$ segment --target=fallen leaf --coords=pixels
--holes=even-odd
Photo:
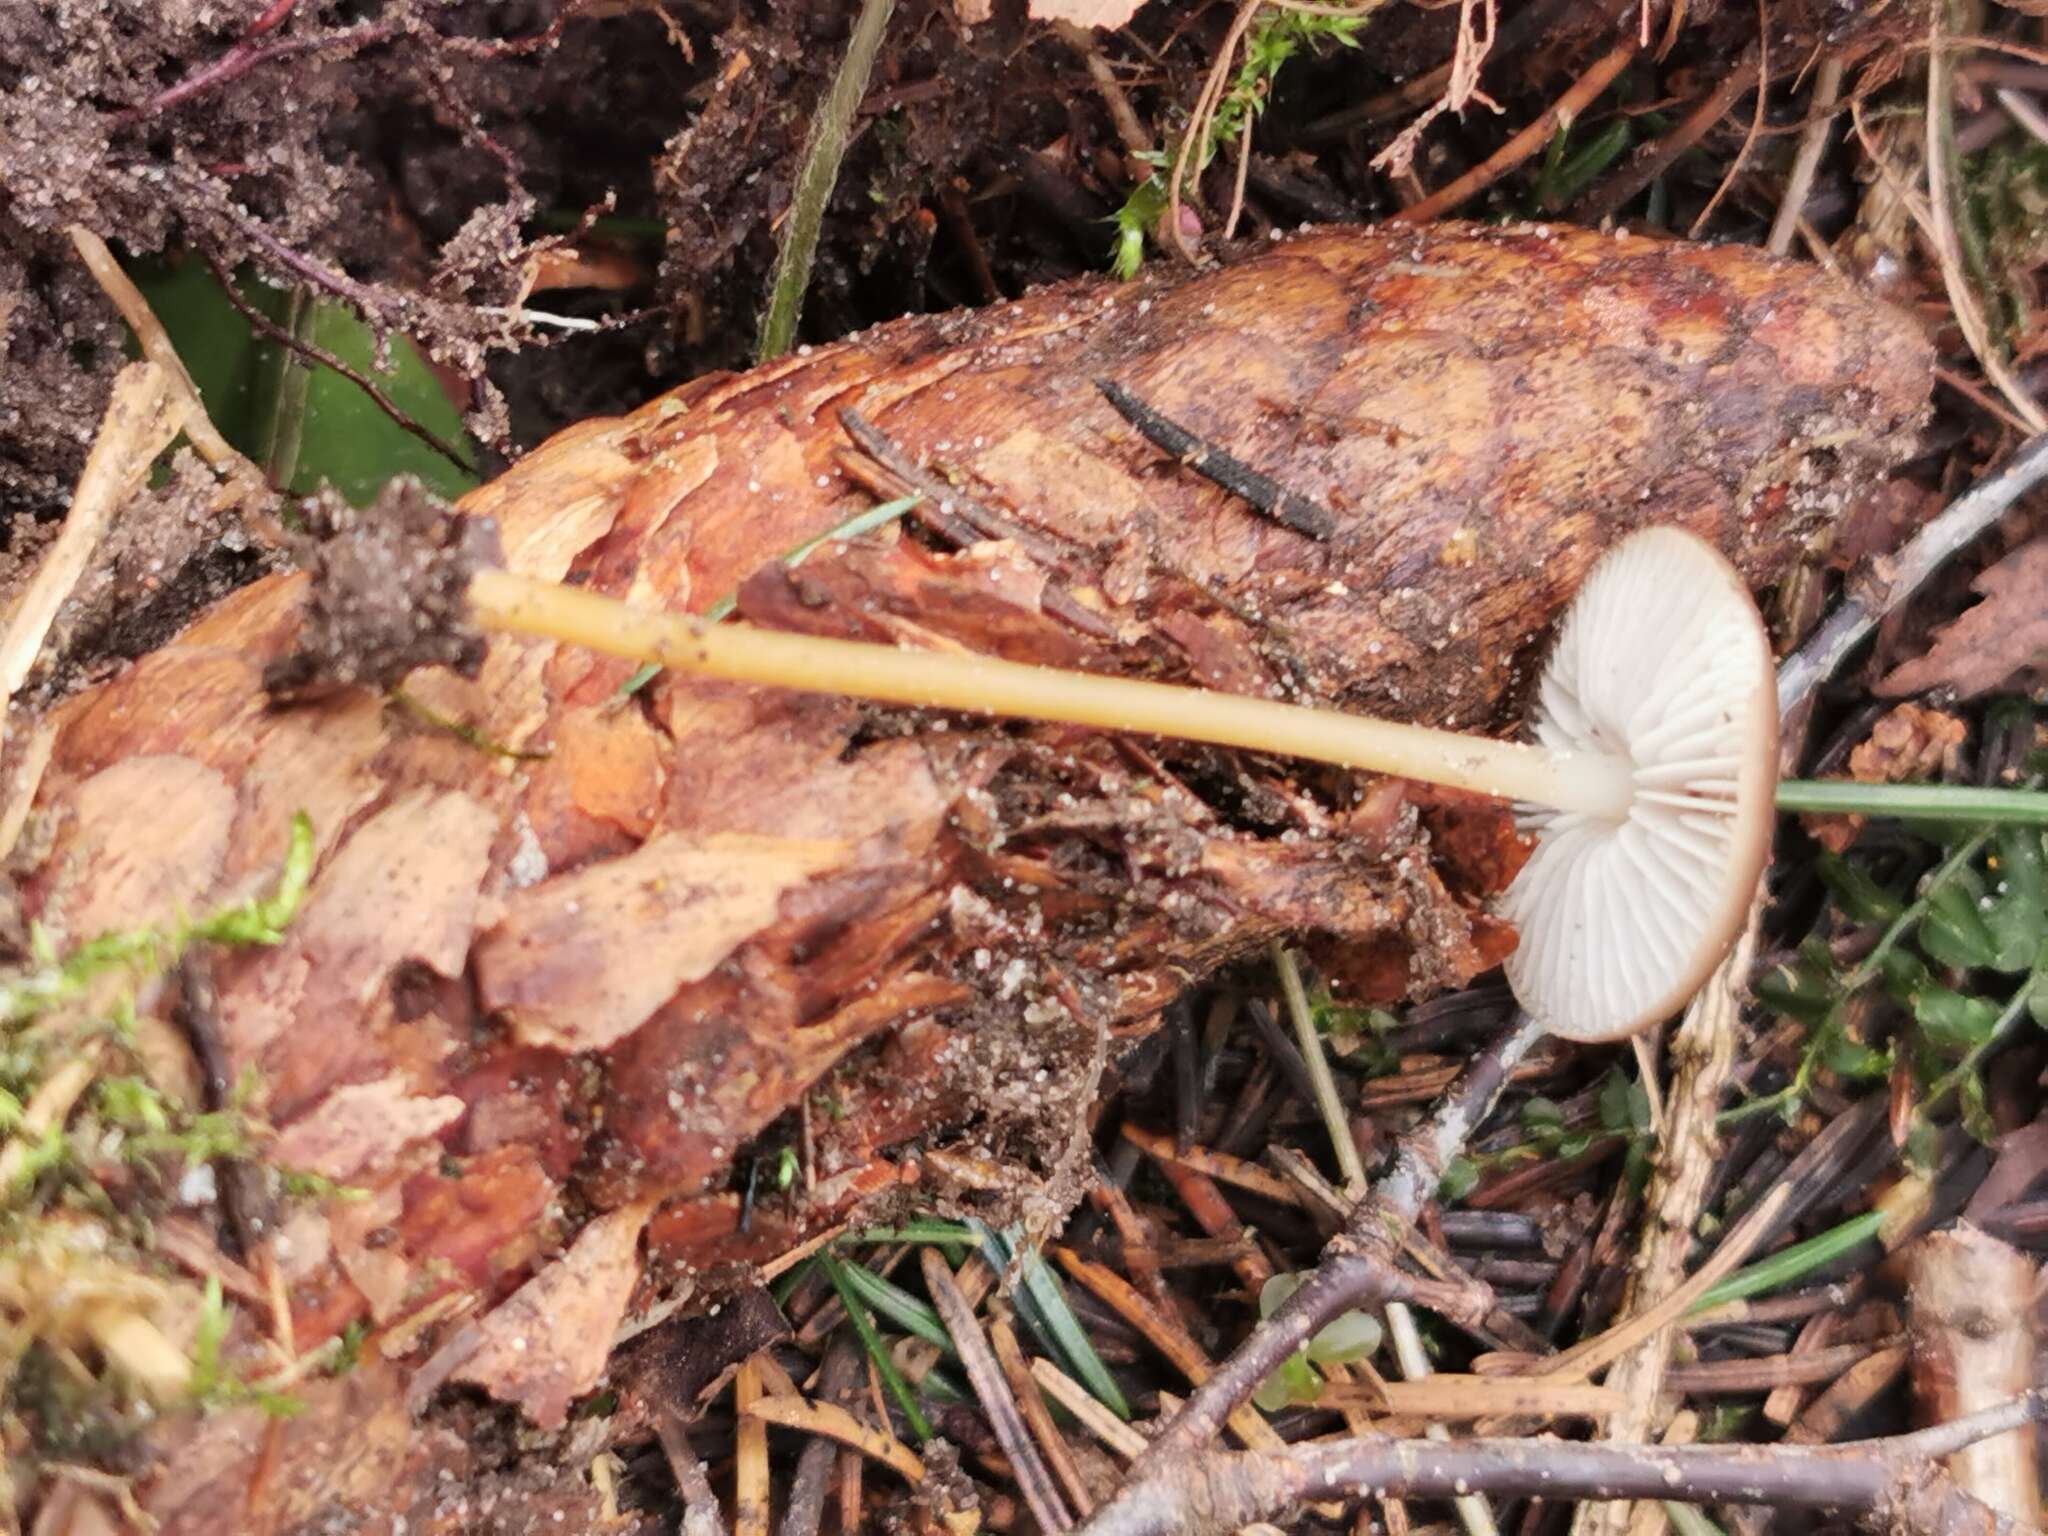
[[[1993,690],[2048,651],[2048,538],[2041,538],[2021,547],[1983,571],[1971,584],[1982,600],[1938,632],[1927,654],[1895,668],[1874,690],[1882,697],[1898,697],[1946,686],[1965,699]]]
[[[563,1423],[570,1401],[598,1384],[639,1271],[637,1249],[650,1207],[644,1203],[622,1208],[599,1218],[586,1227],[567,1252],[524,1285],[477,1326],[473,1347],[452,1375],[478,1385],[500,1400],[518,1404],[538,1427],[553,1428]]]
[[[506,917],[478,945],[475,956],[480,988],[488,1006],[506,1018],[519,1042],[567,1051],[605,1048],[633,1032],[684,984],[702,978],[744,941],[773,921],[784,894],[845,859],[849,847],[842,841],[737,835],[662,835],[631,853],[515,893],[507,902]]]
[[[1909,702],[1896,707],[1876,722],[1867,739],[1850,752],[1848,765],[1851,780],[1868,783],[1904,783],[1939,777],[1954,768],[1968,729],[1961,720],[1945,712]],[[1806,816],[1801,820],[1810,837],[1838,855],[1854,842],[1866,819],[1859,815]]]
[[[1145,0],[1031,0],[1027,13],[1034,20],[1071,23],[1080,26],[1108,29],[1120,28],[1128,24]]]
[[[403,1079],[394,1075],[372,1083],[347,1085],[331,1091],[317,1107],[283,1132],[271,1150],[273,1159],[281,1166],[346,1182],[367,1167],[388,1164],[409,1144],[435,1134],[461,1117],[466,1107],[461,1099],[448,1095],[424,1097],[412,1095]]]

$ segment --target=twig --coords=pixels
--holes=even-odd
[[[1355,1199],[1363,1195],[1368,1178],[1312,1015],[1301,972],[1292,952],[1277,942],[1271,948],[1271,955],[1313,1092],[1313,1100],[1323,1118],[1348,1195]]]
[[[1126,1122],[1119,1131],[1126,1140],[1163,1164],[1173,1164],[1196,1171],[1220,1182],[1232,1185],[1282,1205],[1299,1206],[1305,1202],[1291,1183],[1252,1162],[1197,1146],[1183,1152],[1176,1150],[1170,1137],[1158,1135]]]
[[[1815,1400],[1785,1434],[1786,1444],[1816,1445],[1829,1441],[1897,1382],[1906,1370],[1907,1350],[1903,1345],[1878,1349],[1841,1374],[1831,1386]]]
[[[935,1247],[924,1246],[920,1255],[928,1292],[958,1351],[962,1365],[1000,1446],[1011,1465],[1013,1478],[1042,1531],[1066,1532],[1074,1523],[1031,1437],[1009,1385],[947,1263]]]
[[[1055,1257],[1070,1276],[1111,1306],[1197,1388],[1211,1378],[1214,1368],[1199,1345],[1178,1322],[1155,1307],[1121,1276],[1062,1247],[1055,1249]],[[1225,1418],[1231,1429],[1246,1446],[1255,1449],[1274,1449],[1283,1443],[1256,1410],[1240,1401]]]
[[[389,419],[467,475],[475,475],[475,465],[391,400],[372,380],[329,350],[308,339],[300,337],[262,313],[241,294],[232,275],[219,260],[209,253],[206,258],[224,295],[253,329],[307,362],[330,369],[360,389]]]
[[[740,1421],[736,1432],[733,1536],[767,1536],[769,1529],[770,1477],[766,1425],[753,1411],[770,1402],[786,1401],[765,1396],[759,1367],[750,1359],[741,1365],[734,1379],[734,1404]]]
[[[683,1511],[679,1536],[726,1536],[726,1529],[717,1498],[710,1486],[703,1465],[690,1445],[680,1416],[671,1405],[665,1403],[658,1406],[655,1418],[656,1432],[682,1501]]]
[[[1848,1512],[1871,1532],[1939,1536],[2009,1536],[2028,1529],[1958,1489],[1932,1462],[1981,1439],[2048,1418],[2048,1395],[2036,1392],[1992,1410],[1925,1431],[1834,1447],[1581,1445],[1540,1438],[1467,1440],[1461,1442],[1345,1440],[1298,1445],[1278,1454],[1215,1455],[1184,1471],[1153,1471],[1133,1483],[1086,1528],[1094,1536],[1165,1536],[1171,1532],[1222,1533],[1309,1500],[1348,1496],[1450,1497],[1467,1490],[1506,1496],[1673,1499],[1693,1504],[1726,1501]]]
[[[118,375],[58,537],[45,554],[0,637],[0,707],[18,691],[34,666],[56,615],[75,587],[116,514],[140,488],[152,462],[174,440],[189,414],[182,400],[176,400],[171,375],[152,360],[128,364]]]
[[[1074,1508],[1084,1519],[1093,1511],[1094,1501],[1064,1438],[1046,1406],[1042,1392],[1024,1358],[1013,1328],[1005,1317],[998,1316],[991,1319],[989,1335],[995,1355],[1014,1394],[1019,1409],[1053,1473],[1059,1480]]]
[[[1243,500],[1261,514],[1309,538],[1324,542],[1333,537],[1338,527],[1334,514],[1317,502],[1290,489],[1171,420],[1110,380],[1097,378],[1095,385],[1115,410],[1149,442],[1199,474]]]
[[[1885,615],[1901,604],[1948,559],[1982,532],[2016,500],[2048,476],[2048,433],[2029,440],[2001,467],[1958,496],[1902,548],[1883,562],[1875,592],[1848,595],[1779,668],[1779,712],[1789,714],[1823,681],[1827,679]]]
[[[1773,254],[1784,255],[1789,252],[1819,165],[1828,145],[1837,100],[1845,71],[1840,53],[1832,53],[1822,60],[1816,72],[1806,121],[1766,245]]]
[[[227,442],[207,416],[197,390],[168,335],[148,303],[117,262],[103,240],[82,225],[73,225],[66,231],[86,267],[133,332],[145,358],[162,369],[186,405],[183,430],[199,455],[215,468],[260,485],[262,478],[255,466]]]
[[[1688,238],[1698,239],[1725,195],[1740,175],[1761,131],[1767,111],[1770,81],[1768,0],[1757,0],[1759,28],[1756,51],[1756,99],[1749,127],[1734,159],[1720,179],[1708,201],[1688,228]]]
[[[1180,256],[1191,261],[1194,255],[1183,230],[1181,220],[1183,186],[1188,174],[1190,158],[1198,156],[1198,145],[1206,150],[1210,126],[1228,81],[1239,46],[1265,0],[1242,0],[1208,73],[1178,144],[1167,181],[1168,201],[1164,222],[1170,243]],[[1198,161],[1195,167],[1197,177],[1205,167]],[[1245,124],[1244,132],[1250,134],[1250,123]]]
[[[1032,1376],[1041,1388],[1103,1443],[1127,1461],[1134,1461],[1146,1451],[1148,1443],[1140,1432],[1114,1417],[1084,1388],[1043,1357],[1034,1357],[1030,1364]]]
[[[1573,205],[1572,217],[1592,224],[1611,216],[1645,189],[1712,129],[1747,91],[1759,88],[1760,40],[1753,40],[1738,58],[1728,65],[1717,86],[1666,136],[1643,146],[1628,162],[1599,181]]]
[[[1434,193],[1392,215],[1389,223],[1423,223],[1456,209],[1534,156],[1550,139],[1559,125],[1575,119],[1614,82],[1635,56],[1638,45],[1633,33],[1624,37],[1583,72],[1562,95],[1489,158]]]
[[[1315,1270],[1195,1392],[1155,1441],[1145,1459],[1146,1471],[1167,1474],[1198,1459],[1231,1409],[1248,1399],[1266,1378],[1320,1329],[1346,1310],[1370,1307],[1401,1296],[1408,1280],[1394,1265],[1402,1234],[1437,1187],[1447,1162],[1492,1107],[1514,1067],[1544,1034],[1539,1024],[1520,1013],[1506,1031],[1474,1059],[1428,1123],[1405,1139],[1391,1167],[1372,1194],[1357,1204],[1344,1230],[1330,1240]]]
[[[779,1536],[816,1536],[820,1529],[833,1466],[840,1453],[832,1441],[819,1436],[807,1444],[799,1455],[795,1473],[791,1476]],[[858,1346],[842,1332],[829,1346],[815,1383],[819,1399],[843,1406],[844,1399],[860,1380],[862,1356]]]
[[[849,140],[852,119],[864,95],[895,0],[863,0],[847,48],[831,86],[813,118],[782,239],[756,349],[757,360],[765,362],[781,356],[793,345],[824,218]]]
[[[1676,1396],[1763,1393],[1829,1382],[1874,1351],[1871,1343],[1851,1343],[1762,1358],[1726,1360],[1669,1367],[1664,1378],[1664,1388]]]

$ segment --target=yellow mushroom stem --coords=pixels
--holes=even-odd
[[[1597,753],[1556,753],[1541,747],[1194,688],[1068,671],[972,654],[930,652],[774,631],[643,609],[599,595],[486,567],[474,575],[468,592],[472,614],[483,628],[555,639],[697,676],[927,707],[1062,723],[1209,743],[1336,764],[1548,807],[1621,819],[1635,792],[1628,760]]]

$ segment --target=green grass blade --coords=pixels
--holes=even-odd
[[[871,1315],[848,1276],[848,1266],[828,1252],[818,1254],[819,1260],[834,1287],[863,1346],[872,1361],[884,1385],[903,1413],[912,1437],[921,1444],[933,1437],[933,1431],[917,1402],[916,1397],[891,1358],[876,1329]]]
[[[931,1306],[884,1277],[859,1264],[839,1260],[841,1274],[869,1307],[905,1331],[932,1344],[957,1357],[957,1348],[939,1316]]]
[[[1858,814],[1920,821],[1973,824],[2048,825],[2048,792],[2027,789],[1931,784],[1880,784],[1835,780],[1786,780],[1777,785],[1777,805],[1780,811],[1822,814]]]
[[[1708,1291],[1692,1309],[1698,1311],[1780,1289],[1875,1237],[1883,1221],[1882,1212],[1872,1211],[1856,1216],[1836,1227],[1739,1270]]]
[[[1042,1345],[1065,1362],[1069,1373],[1119,1418],[1128,1421],[1132,1416],[1131,1408],[1066,1300],[1059,1278],[1031,1250],[1024,1250],[1019,1265],[1019,1283],[1013,1294],[1019,1315]],[[1018,1252],[1014,1230],[999,1235],[977,1219],[971,1222],[980,1242],[983,1257],[999,1274],[1006,1273]]]

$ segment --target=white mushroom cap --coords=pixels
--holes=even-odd
[[[1595,565],[1565,617],[1540,687],[1535,734],[1552,751],[1624,759],[1632,791],[1608,813],[1525,808],[1524,823],[1539,845],[1500,902],[1521,937],[1505,973],[1521,1005],[1555,1035],[1589,1042],[1621,1038],[1676,1011],[1705,980],[1743,925],[1770,847],[1776,774],[1777,710],[1772,655],[1760,616],[1743,580],[1715,548],[1681,529],[1652,528],[1628,537]]]

